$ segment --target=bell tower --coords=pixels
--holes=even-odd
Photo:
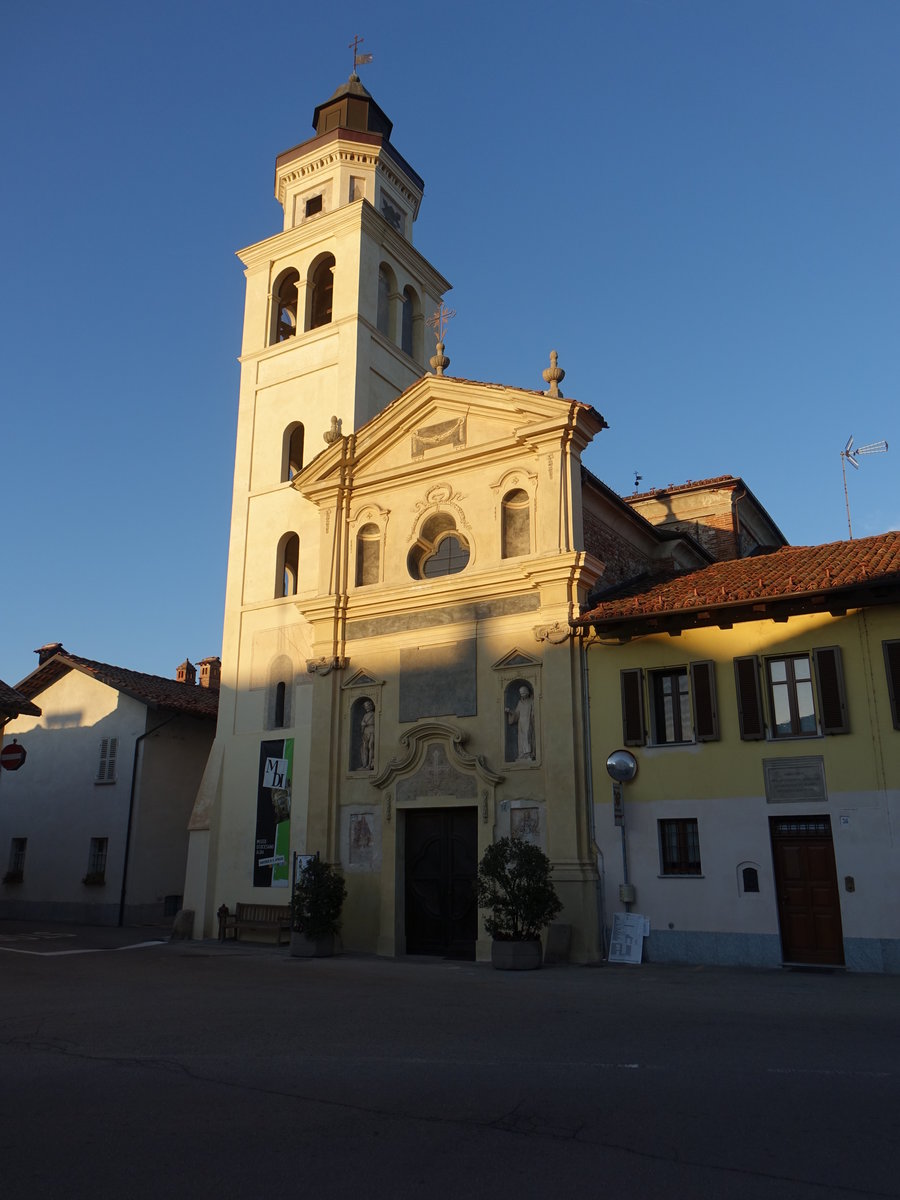
[[[413,226],[423,197],[424,181],[391,144],[392,124],[355,74],[313,113],[314,136],[276,157],[275,194],[283,210],[283,232],[238,253],[246,267],[247,293],[242,358],[246,370],[252,361],[255,386],[297,380],[292,417],[304,423],[307,457],[319,452],[319,438],[336,414],[345,434],[365,423],[426,371],[431,348],[423,324],[451,285],[413,248]]]
[[[424,319],[438,308],[450,284],[413,246],[413,227],[423,197],[423,180],[391,143],[392,123],[354,73],[313,115],[313,136],[277,156],[274,192],[284,212],[281,232],[238,252],[245,267],[246,291],[217,737],[192,818],[186,896],[202,928],[210,929],[209,897],[216,891],[216,864],[230,857],[217,843],[215,812],[244,812],[245,797],[257,793],[260,755],[291,760],[293,840],[302,845],[305,836],[306,786],[314,754],[310,743],[312,692],[306,663],[312,658],[312,630],[304,617],[305,604],[317,596],[320,541],[332,537],[328,518],[290,486],[292,478],[330,443],[364,425],[425,373],[432,350]],[[240,832],[240,842],[251,848],[257,837],[251,824]]]

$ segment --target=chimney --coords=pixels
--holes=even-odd
[[[177,681],[190,685],[194,685],[196,681],[196,668],[187,658],[182,664],[177,667],[176,676]]]
[[[221,662],[220,658],[216,656],[211,656],[200,661],[200,686],[204,687],[217,691],[220,689],[221,674]]]
[[[47,660],[59,653],[65,653],[62,643],[58,642],[45,644],[34,651],[39,656],[39,666],[44,664]]]

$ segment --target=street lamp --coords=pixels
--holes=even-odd
[[[615,826],[620,827],[623,865],[623,882],[619,890],[620,898],[628,913],[635,894],[633,886],[629,883],[628,874],[627,845],[624,818],[624,806],[622,785],[633,780],[637,772],[638,764],[633,754],[626,750],[621,749],[613,752],[607,757],[606,768],[613,782],[612,788]]]

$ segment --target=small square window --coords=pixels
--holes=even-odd
[[[320,194],[310,198],[306,201],[305,210],[306,218],[317,214],[322,211],[323,205],[323,196]]]
[[[667,876],[700,875],[701,871],[698,826],[697,819],[672,819],[658,821],[659,833],[661,874]]]

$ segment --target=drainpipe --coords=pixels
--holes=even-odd
[[[733,533],[735,540],[735,547],[738,559],[742,557],[741,549],[741,522],[738,507],[739,503],[748,496],[746,486],[738,495],[733,490],[731,496],[732,522]]]
[[[138,761],[140,745],[144,739],[175,719],[179,714],[173,713],[170,717],[138,737],[135,742],[131,783],[127,826],[118,919],[118,928],[123,926],[127,876],[133,820],[136,790]]]
[[[601,854],[596,839],[594,803],[589,684],[587,656],[588,648],[583,637],[579,637],[582,696],[583,739],[585,751],[586,793],[588,813],[588,826],[591,850],[595,857],[598,875],[596,887],[596,899],[598,930],[598,953],[601,960],[606,959],[606,947],[605,924],[603,904],[603,874],[601,870]]]

